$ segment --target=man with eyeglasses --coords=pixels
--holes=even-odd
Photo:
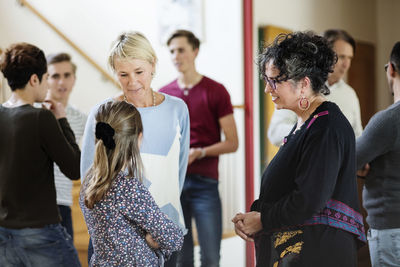
[[[385,65],[385,70],[390,91],[394,97],[394,103],[386,109],[375,114],[368,123],[363,133],[356,141],[356,153],[357,159],[358,177],[365,177],[365,182],[363,192],[363,205],[368,213],[366,220],[370,227],[368,231],[368,236],[369,248],[372,266],[400,266],[400,171],[400,70],[400,42],[397,42],[394,46],[391,53],[389,63]]]
[[[334,69],[334,72],[329,75],[326,84],[330,91],[330,94],[326,96],[327,100],[336,103],[339,107],[350,123],[354,131],[356,137],[361,136],[362,130],[360,107],[358,98],[354,89],[344,82],[343,78],[347,73],[351,65],[351,61],[355,52],[355,41],[346,31],[337,29],[330,29],[325,31],[323,35],[331,44],[337,55],[338,59]],[[285,136],[290,132],[297,120],[294,112],[284,109],[275,110],[268,128],[268,138],[273,145],[280,146]],[[270,79],[269,82],[272,87],[279,80],[274,79]]]

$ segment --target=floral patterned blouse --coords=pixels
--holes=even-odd
[[[90,266],[161,266],[164,259],[170,256],[172,252],[180,250],[183,243],[183,231],[165,215],[159,208],[146,187],[137,178],[129,178],[121,171],[117,176],[103,199],[99,202],[95,204],[93,209],[89,209],[85,206],[83,193],[80,196],[80,205],[93,243],[94,253],[90,262]],[[149,233],[155,241],[159,244],[160,248],[156,250],[148,246],[145,239],[146,233]]]

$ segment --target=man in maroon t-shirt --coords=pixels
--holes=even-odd
[[[222,238],[222,219],[221,204],[218,189],[218,155],[236,151],[238,147],[238,140],[236,126],[229,94],[223,85],[197,72],[195,65],[195,60],[198,54],[200,42],[192,32],[184,30],[178,30],[168,39],[167,44],[170,50],[172,60],[179,73],[178,78],[169,84],[160,89],[160,91],[183,99],[188,107],[190,118],[190,152],[187,173],[181,197],[182,206],[188,233],[185,237],[183,247],[178,258],[179,266],[193,267],[193,244],[191,219],[195,218],[201,254],[201,266],[219,266],[221,236]],[[221,129],[226,139],[221,142]]]

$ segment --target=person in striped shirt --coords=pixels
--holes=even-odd
[[[47,55],[48,73],[49,73],[48,80],[49,89],[47,97],[54,101],[62,103],[66,111],[66,117],[75,135],[76,140],[78,144],[82,138],[87,118],[87,115],[69,104],[69,98],[75,84],[76,76],[76,65],[71,60],[71,56],[65,52]],[[62,219],[61,223],[66,229],[73,239],[73,233],[71,209],[70,207],[73,203],[72,198],[72,181],[66,177],[60,170],[56,163],[54,166],[54,173],[57,198],[57,202]]]

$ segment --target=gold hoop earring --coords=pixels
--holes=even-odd
[[[298,102],[298,106],[300,110],[305,111],[309,109],[310,105],[310,101],[303,95],[301,95],[301,97],[299,101]]]

